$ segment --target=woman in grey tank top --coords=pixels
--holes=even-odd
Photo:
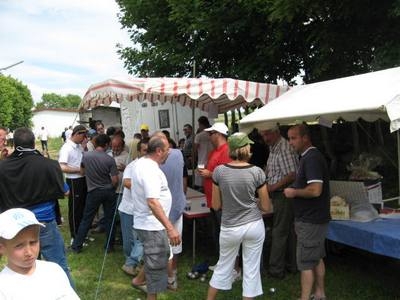
[[[220,250],[219,259],[210,282],[207,299],[211,300],[216,298],[218,290],[229,290],[232,286],[232,272],[240,246],[242,246],[243,272],[243,299],[251,299],[263,293],[260,272],[260,263],[265,232],[262,213],[271,211],[271,205],[265,181],[265,173],[261,168],[248,164],[251,155],[250,148],[252,142],[245,133],[236,133],[228,138],[229,149],[232,162],[217,167],[213,173],[212,207],[217,210],[222,208],[222,213],[220,239]],[[257,191],[258,198],[254,197]]]

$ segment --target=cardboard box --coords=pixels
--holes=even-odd
[[[372,182],[367,182],[369,181],[365,182],[364,181],[365,189],[366,187],[369,203],[375,204],[379,204],[383,203],[382,190],[382,185],[380,181]]]
[[[350,218],[350,209],[349,205],[345,205],[347,206],[330,206],[330,212],[332,220],[349,220]]]

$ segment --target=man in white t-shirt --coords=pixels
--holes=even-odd
[[[136,159],[128,164],[125,169],[123,175],[123,183],[124,187],[123,192],[122,199],[118,208],[120,217],[120,221],[123,244],[123,249],[125,257],[125,262],[121,269],[129,275],[136,276],[139,270],[140,263],[143,255],[143,246],[137,236],[136,232],[133,228],[133,206],[134,200],[131,195],[131,188],[132,184],[131,179],[131,173],[132,167],[137,161],[141,157],[147,154],[147,140],[140,140],[136,147],[136,149],[139,155]]]
[[[58,159],[61,169],[65,175],[66,181],[69,187],[70,191],[68,202],[68,216],[71,238],[74,239],[77,232],[83,216],[83,213],[86,201],[87,191],[87,186],[85,176],[81,174],[81,163],[84,150],[81,145],[87,137],[87,130],[85,126],[81,125],[76,125],[73,130],[71,137],[64,143],[59,152],[59,159]]]
[[[48,143],[47,145],[48,139],[48,133],[44,126],[42,126],[40,131],[39,132],[38,136],[41,142],[42,151],[44,152],[45,150],[47,153],[48,149]]]
[[[155,135],[149,141],[148,146],[147,155],[139,159],[133,166],[131,172],[131,177],[132,185],[131,190],[132,198],[135,199],[133,208],[134,216],[134,226],[139,238],[143,244],[143,250],[144,270],[147,287],[147,300],[157,299],[157,293],[167,290],[168,281],[167,270],[170,249],[169,244],[173,246],[180,244],[181,238],[178,232],[168,218],[170,212],[172,199],[167,180],[163,172],[160,170],[159,165],[165,162],[169,153],[169,143],[165,136]],[[143,285],[143,278],[140,274],[131,281],[134,286],[138,286]]]
[[[69,126],[67,130],[65,132],[65,140],[64,142],[70,139],[72,135],[73,130],[72,127],[73,126]]]

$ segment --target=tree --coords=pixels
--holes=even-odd
[[[144,1],[136,1],[120,0],[121,13],[120,20],[122,25],[130,30],[132,41],[140,47],[119,47],[119,53],[129,72],[145,76],[191,76],[193,62],[196,61],[196,75],[203,75],[211,77],[227,77],[274,82],[278,77],[291,79],[298,74],[300,61],[295,57],[284,57],[284,52],[280,50],[287,45],[280,45],[274,48],[264,46],[273,44],[273,30],[263,10],[254,4],[260,1],[233,1],[229,0],[211,1],[170,0]]]
[[[44,93],[42,96],[42,101],[37,103],[36,106],[37,110],[39,108],[78,108],[79,105],[82,99],[77,95],[68,94],[67,96],[63,96],[53,93]]]
[[[306,83],[351,75],[398,65],[400,56],[400,43],[397,38],[400,27],[400,2],[393,0],[374,1],[366,0],[325,1],[319,0],[221,0],[215,1],[193,0],[161,0],[147,1],[117,0],[121,10],[120,21],[124,28],[129,29],[134,47],[124,47],[118,44],[118,52],[129,72],[142,76],[191,76],[192,64],[196,62],[196,76],[229,77],[260,81],[275,82],[279,77],[289,82],[302,71]]]
[[[30,128],[31,122],[32,114],[31,110],[33,106],[33,102],[31,94],[28,88],[19,81],[9,76],[7,77],[0,74],[0,122],[1,126],[7,127],[12,129],[25,126]]]
[[[313,1],[305,0],[296,1],[290,0],[270,0],[271,7],[269,18],[273,23],[282,28],[289,25],[299,28],[297,37],[302,37],[304,50],[302,57],[305,82],[312,82],[353,75],[391,67],[399,66],[400,46],[397,37],[400,26],[399,12],[400,2],[393,0],[374,1],[370,0],[354,0],[332,1],[328,2],[320,0]],[[290,39],[290,36],[282,31],[284,40]]]

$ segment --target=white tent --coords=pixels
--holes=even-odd
[[[246,81],[226,78],[219,79],[197,78],[132,78],[121,79],[110,79],[90,86],[83,99],[82,107],[86,109],[95,107],[101,105],[110,105],[113,100],[120,103],[124,100],[131,101],[135,100],[142,101],[147,100],[151,102],[158,101],[162,103],[166,102],[177,103],[187,106],[198,108],[204,111],[213,111],[221,113],[247,105],[248,103],[265,104],[287,91],[290,87],[270,84]]]
[[[393,68],[386,70],[326,81],[305,85],[297,86],[293,88],[288,92],[261,108],[243,118],[240,122],[240,126],[241,130],[248,130],[254,127],[261,129],[265,128],[277,123],[284,124],[290,124],[299,121],[316,122],[321,121],[325,123],[334,121],[340,118],[349,121],[354,121],[361,118],[367,121],[373,121],[380,118],[391,122],[391,132],[400,128],[400,68]]]
[[[294,87],[289,91],[261,108],[243,118],[240,122],[240,131],[249,131],[253,128],[265,129],[278,123],[283,125],[292,124],[300,121],[315,122],[329,126],[331,122],[341,118],[348,121],[354,121],[361,118],[367,121],[373,121],[379,119],[390,121],[391,132],[397,131],[398,165],[400,166],[400,135],[399,131],[400,125],[400,67],[359,75]],[[400,168],[399,169],[399,188],[400,186]]]

